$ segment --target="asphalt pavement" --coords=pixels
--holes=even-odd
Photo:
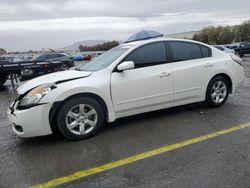
[[[10,103],[14,99],[14,95],[10,94],[10,83],[0,90],[0,188],[18,188],[35,186],[63,177],[67,179],[70,175],[120,160],[162,147],[167,147],[177,143],[244,124],[250,122],[250,57],[244,57],[246,79],[243,85],[236,94],[230,95],[228,102],[220,108],[212,109],[201,103],[167,109],[134,116],[118,120],[114,123],[106,125],[100,133],[94,137],[80,142],[71,142],[55,135],[35,138],[21,139],[14,135],[9,125],[10,123],[7,119],[6,110]],[[83,178],[76,178],[60,185],[58,187],[110,188],[137,187],[145,188],[150,187],[166,187],[177,188],[181,187],[224,188],[250,188],[250,128],[245,128],[230,133],[196,143],[131,163],[90,175]]]

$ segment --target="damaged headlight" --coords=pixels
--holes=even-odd
[[[56,88],[55,84],[54,83],[52,84],[45,84],[37,87],[28,92],[23,98],[20,102],[18,106],[20,107],[24,107],[31,106],[38,104],[42,98],[46,95],[52,90]]]

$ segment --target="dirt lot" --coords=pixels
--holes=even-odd
[[[60,137],[50,136],[28,139],[20,139],[13,134],[6,116],[6,110],[14,96],[9,94],[9,85],[0,91],[0,188],[17,188],[28,187],[49,181],[63,176],[67,176],[79,171],[83,171],[154,149],[187,140],[242,124],[250,122],[250,57],[244,57],[246,76],[245,83],[236,94],[231,95],[228,102],[222,107],[217,109],[210,109],[202,104],[197,104],[173,108],[131,117],[119,120],[105,127],[96,137],[80,142],[69,142]],[[126,165],[99,173],[60,185],[59,187],[102,187],[144,187],[201,187],[206,188],[216,187],[221,188],[227,187],[250,188],[250,128],[246,128],[234,132],[201,142]]]

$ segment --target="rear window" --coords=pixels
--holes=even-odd
[[[212,53],[210,48],[206,47],[207,46],[200,45],[202,51],[203,57],[211,57]],[[223,50],[224,50],[224,49],[223,48]]]
[[[170,44],[172,51],[172,57],[174,62],[181,61],[196,59],[203,58],[202,49],[201,51],[200,45],[194,43],[186,42],[174,41],[176,42],[170,42]]]

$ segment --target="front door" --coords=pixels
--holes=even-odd
[[[172,65],[167,62],[167,55],[166,46],[165,42],[156,42],[140,47],[129,54],[122,62],[127,61],[132,61],[136,64],[134,69],[121,72],[116,71],[112,73],[111,78],[111,90],[114,108],[117,113],[121,113],[123,112],[145,108],[154,108],[154,106],[167,104],[173,102],[173,90],[172,69]]]

